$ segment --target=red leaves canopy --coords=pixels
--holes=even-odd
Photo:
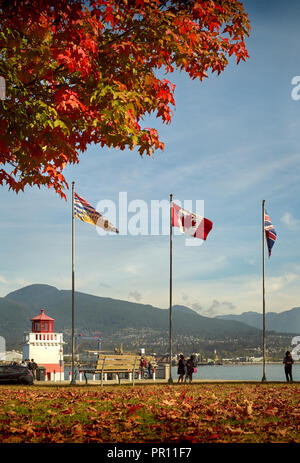
[[[250,29],[248,19],[241,3],[236,0],[187,1],[183,0],[121,0],[117,1],[101,0],[30,0],[0,1],[1,22],[0,31],[0,74],[6,79],[6,99],[0,102],[0,184],[8,184],[16,193],[27,185],[46,185],[54,188],[60,196],[65,197],[63,190],[67,185],[62,172],[67,163],[77,163],[82,152],[92,143],[121,149],[137,147],[140,154],[150,154],[157,149],[164,149],[156,130],[142,126],[143,116],[154,113],[165,123],[170,123],[174,104],[174,85],[166,79],[159,78],[157,71],[162,69],[169,73],[177,69],[186,71],[192,79],[208,77],[208,71],[220,73],[228,64],[228,56],[235,55],[238,62],[248,57],[244,39]]]

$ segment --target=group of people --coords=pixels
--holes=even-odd
[[[197,367],[196,357],[192,354],[188,359],[185,359],[184,355],[180,353],[178,364],[177,372],[179,376],[178,379],[178,383],[183,382],[192,382],[193,373],[197,371],[196,367]],[[291,351],[287,351],[283,360],[285,374],[287,382],[293,382],[292,371],[292,366],[294,361],[290,352]],[[140,371],[143,378],[146,368],[148,371],[149,378],[153,378],[153,366],[150,360],[148,364],[143,356],[140,362]],[[26,367],[32,372],[34,379],[36,379],[36,371],[38,367],[34,359],[24,359],[21,364]]]
[[[180,354],[178,362],[178,367],[177,372],[179,376],[178,379],[178,383],[183,382],[187,382],[187,379],[191,384],[193,374],[196,370],[197,364],[195,360],[195,355],[191,355],[186,361],[183,354]],[[293,382],[292,371],[292,366],[294,362],[290,351],[286,351],[283,361],[285,373],[286,378],[287,382]]]
[[[36,371],[38,367],[37,363],[33,360],[35,359],[26,359],[22,361],[21,365],[27,367],[32,373],[35,380],[36,378]]]
[[[178,383],[183,381],[185,382],[189,381],[191,384],[192,380],[193,373],[197,371],[196,368],[197,364],[196,360],[195,355],[191,355],[189,359],[185,359],[183,354],[180,354],[177,372],[179,376],[178,381]]]
[[[151,361],[146,362],[146,359],[143,357],[141,357],[140,364],[141,377],[144,378],[145,376],[145,372],[147,368],[148,372],[148,376],[151,380],[153,377],[153,366],[151,362]]]

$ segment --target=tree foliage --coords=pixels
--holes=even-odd
[[[78,163],[80,152],[84,152],[89,144],[125,149],[137,149],[142,156],[164,147],[155,129],[143,126],[143,117],[153,113],[166,124],[170,123],[174,104],[174,86],[169,80],[160,77],[163,71],[167,74],[177,70],[185,71],[192,79],[203,79],[211,72],[221,73],[225,68],[231,55],[235,55],[238,62],[249,57],[243,40],[250,30],[248,18],[241,3],[236,0],[207,0],[203,1],[175,0],[88,0],[0,0],[0,73],[6,80],[6,99],[0,102],[0,184],[6,184],[14,191],[24,190],[25,185],[46,185],[54,188],[60,196],[65,197],[64,190],[67,184],[62,172],[67,164]]]

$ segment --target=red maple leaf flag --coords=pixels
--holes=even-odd
[[[207,236],[213,227],[213,223],[209,220],[199,215],[181,208],[173,202],[172,205],[172,227],[179,227],[182,232],[192,237],[199,238],[206,241]]]

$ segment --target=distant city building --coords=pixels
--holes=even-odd
[[[5,359],[3,359],[7,362],[21,362],[22,360],[22,353],[17,351],[13,351],[15,350],[11,351],[6,351],[5,355]]]
[[[255,362],[259,362],[263,361],[263,357],[250,357],[250,361]]]
[[[63,351],[63,333],[54,333],[54,319],[46,315],[44,309],[41,309],[41,314],[31,319],[32,325],[32,331],[24,333],[23,352],[23,360],[28,359],[33,359],[38,365],[46,368],[46,373],[47,379],[64,380]]]

